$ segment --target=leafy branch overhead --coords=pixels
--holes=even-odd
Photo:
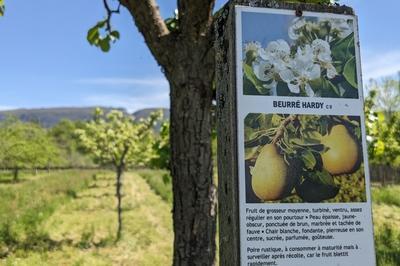
[[[104,52],[108,52],[111,47],[111,43],[114,42],[120,38],[120,33],[117,31],[112,29],[111,21],[113,14],[119,14],[121,5],[119,2],[117,9],[112,9],[109,4],[107,0],[102,0],[107,13],[106,19],[99,21],[94,27],[90,28],[87,34],[87,39],[90,44],[100,48]]]
[[[0,16],[4,16],[5,8],[4,0],[0,0]]]

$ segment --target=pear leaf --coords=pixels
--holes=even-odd
[[[336,197],[340,189],[340,188],[336,186],[326,185],[323,184],[315,181],[309,178],[307,178],[301,184],[296,187],[296,191],[298,195],[303,201],[308,202],[316,203]]]
[[[317,162],[315,157],[312,152],[308,150],[304,150],[302,154],[302,159],[304,164],[307,169],[312,170],[315,168]]]
[[[336,185],[332,176],[325,170],[322,171],[308,172],[305,173],[304,180],[301,184],[296,187],[296,191],[299,196],[306,202],[319,202],[336,197],[339,192],[340,188]]]
[[[347,61],[344,68],[343,75],[348,83],[355,89],[358,89],[357,83],[358,84],[357,80],[356,65],[356,60],[354,56]]]
[[[267,95],[269,93],[269,89],[268,89],[262,85],[264,84],[260,81],[258,79],[254,73],[252,67],[247,64],[243,64],[244,76],[254,87],[257,90],[259,94],[263,95]]]
[[[345,38],[331,44],[332,49],[331,49],[334,61],[341,61],[342,63],[347,62],[350,57],[354,55],[355,55],[354,33],[352,33]]]

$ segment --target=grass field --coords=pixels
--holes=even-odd
[[[171,185],[166,176],[166,171],[144,169],[126,174],[124,178],[123,217],[124,226],[122,240],[115,244],[116,225],[116,203],[114,187],[115,180],[112,172],[100,171],[64,171],[38,174],[22,173],[20,182],[13,184],[11,174],[0,174],[0,265],[20,266],[73,265],[145,265],[171,265],[173,233],[172,232],[171,209],[172,198]],[[383,266],[400,265],[400,185],[385,188],[373,187],[375,236],[378,264]]]
[[[373,210],[375,238],[375,243],[378,265],[387,266],[396,266],[400,265],[400,185],[396,186],[391,186],[383,188],[379,187],[375,187],[372,189],[373,205]]]
[[[1,211],[2,216],[0,220],[0,249],[2,253],[0,265],[24,265],[28,266],[59,265],[170,265],[172,253],[172,229],[170,213],[171,207],[151,190],[143,178],[134,173],[127,174],[124,178],[123,215],[124,231],[122,240],[115,244],[116,222],[114,180],[112,172],[96,173],[92,171],[66,171],[66,172],[46,174],[30,179],[25,179],[19,184],[0,185]]]

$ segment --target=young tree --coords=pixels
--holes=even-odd
[[[18,181],[19,173],[20,169],[28,168],[35,169],[43,167],[49,167],[52,163],[57,161],[59,152],[56,146],[45,130],[38,125],[33,123],[24,123],[11,118],[0,124],[0,163],[4,168],[13,169],[14,181]]]
[[[117,241],[121,238],[122,230],[122,181],[123,173],[131,166],[138,166],[143,165],[149,161],[152,157],[152,146],[154,142],[153,126],[160,117],[160,113],[153,113],[148,119],[137,122],[136,123],[132,117],[124,115],[121,111],[112,111],[105,115],[101,109],[96,109],[94,119],[86,124],[85,128],[76,131],[82,144],[93,156],[96,161],[104,166],[111,165],[114,167],[116,174],[116,193],[118,204],[117,206],[118,218]]]

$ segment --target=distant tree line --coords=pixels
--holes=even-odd
[[[12,172],[14,182],[18,181],[21,170],[31,170],[36,173],[40,169],[58,169],[81,168],[112,167],[112,165],[106,165],[101,162],[93,151],[88,150],[85,142],[82,141],[80,132],[87,130],[90,126],[97,118],[95,113],[92,121],[87,122],[81,121],[73,121],[66,119],[62,120],[51,128],[45,128],[36,122],[23,122],[12,116],[0,122],[0,169],[6,170]],[[151,132],[154,136],[154,140],[149,148],[152,155],[144,166],[158,168],[168,168],[169,160],[169,145],[168,136],[169,122],[164,122],[161,126],[161,131],[157,132],[153,130]],[[143,124],[146,120],[135,121],[130,118],[134,124]],[[128,120],[128,116],[118,110],[111,113],[117,112]],[[138,151],[139,155],[143,151]]]
[[[372,79],[367,87],[369,93],[366,98],[365,105],[366,123],[367,135],[368,151],[372,180],[376,181],[379,180],[384,184],[391,179],[391,182],[400,182],[399,170],[400,164],[400,85],[399,81],[392,78],[386,78],[379,81]]]

